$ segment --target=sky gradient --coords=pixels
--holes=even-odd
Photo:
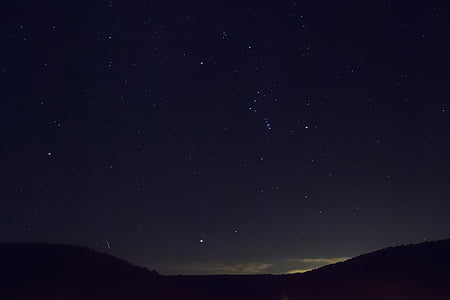
[[[450,106],[450,6],[447,2],[399,1],[315,1],[261,2],[234,4],[211,1],[187,1],[166,4],[136,1],[0,1],[1,152],[0,241],[65,243],[86,246],[168,274],[255,273],[281,273],[307,269],[388,246],[449,237],[450,229]]]

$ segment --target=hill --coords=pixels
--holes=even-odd
[[[0,244],[0,299],[29,299],[30,295],[34,299],[92,299],[85,296],[101,299],[110,293],[116,296],[136,296],[145,289],[145,294],[152,291],[147,289],[147,283],[155,281],[161,276],[157,273],[131,264],[118,258],[83,247],[55,244]]]
[[[155,272],[134,265],[106,254],[99,253],[89,249],[75,246],[39,244],[0,244],[0,299],[137,299],[279,299],[283,300],[342,299],[450,299],[450,239],[405,246],[393,247],[362,255],[344,262],[331,265],[306,273],[289,275],[199,276],[162,276]]]
[[[336,299],[335,295],[340,295],[337,299],[450,299],[450,239],[438,241],[428,242],[412,245],[392,247],[359,256],[344,262],[329,265],[313,271],[297,275],[290,279],[291,283],[286,288],[294,299]],[[297,279],[301,284],[301,288],[297,290]]]

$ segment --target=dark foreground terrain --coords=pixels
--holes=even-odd
[[[144,268],[138,267],[106,254],[102,254],[86,248],[62,245],[32,244],[0,244],[0,299],[49,299],[53,300],[104,299],[169,299],[200,299],[300,299],[304,300],[315,299],[409,299],[450,299],[450,239],[413,245],[394,247],[359,256],[348,261],[327,266],[307,273],[290,275],[222,276],[163,276]]]

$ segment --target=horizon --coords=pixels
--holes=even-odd
[[[405,244],[393,245],[365,253],[361,253],[352,257],[318,258],[286,259],[280,265],[284,265],[284,269],[292,269],[283,272],[277,271],[272,273],[271,270],[280,270],[279,264],[258,262],[248,263],[212,264],[206,265],[201,262],[196,262],[186,266],[174,265],[168,267],[168,264],[144,265],[126,260],[125,258],[118,257],[111,254],[106,251],[101,251],[84,246],[60,243],[24,242],[10,242],[8,243],[0,242],[0,245],[24,245],[55,246],[72,247],[89,250],[99,254],[105,254],[114,257],[138,267],[146,268],[147,270],[156,272],[160,275],[165,276],[219,276],[223,275],[228,276],[244,276],[269,275],[273,276],[280,275],[288,275],[301,274],[320,269],[324,267],[351,260],[363,256],[391,249],[398,248],[422,245],[432,243],[450,241],[450,237],[437,240],[428,240],[413,242]],[[299,269],[293,269],[293,266],[287,268],[288,262],[294,262],[298,265],[303,263],[303,268]],[[171,270],[169,273],[160,270]],[[190,273],[188,270],[197,270]],[[201,271],[202,270],[207,270],[207,272]]]

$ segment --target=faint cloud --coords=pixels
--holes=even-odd
[[[335,258],[314,258],[292,259],[285,260],[289,263],[291,270],[286,272],[287,274],[302,273],[316,269],[326,265],[332,264],[345,261],[351,258],[349,257],[337,257]]]
[[[288,270],[287,274],[291,274],[302,273],[307,272],[312,270],[314,269],[297,269],[289,271]]]
[[[345,261],[346,260],[350,259],[350,257],[338,257],[336,258],[316,258],[296,259],[289,259],[289,261],[291,261],[303,263],[322,264],[331,264]]]
[[[326,265],[344,261],[350,258],[348,257],[338,257],[334,258],[313,258],[291,259],[280,259],[275,261],[265,262],[207,262],[185,263],[170,263],[168,264],[146,265],[150,269],[156,270],[162,274],[167,275],[240,275],[263,274],[283,274],[302,273],[316,269]]]
[[[260,274],[267,273],[270,268],[274,266],[273,264],[269,263],[258,262],[242,263],[214,263],[198,262],[200,263],[177,264],[163,265],[157,266],[153,266],[152,269],[160,270],[162,274],[173,275],[243,275]]]
[[[208,273],[221,274],[258,274],[262,273],[266,270],[273,266],[273,264],[256,262],[254,263],[230,264],[213,264],[205,267],[204,269],[208,271]]]

